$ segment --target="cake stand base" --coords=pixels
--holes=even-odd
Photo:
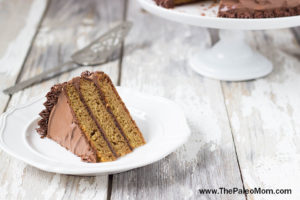
[[[272,63],[266,58],[257,52],[252,49],[245,41],[244,32],[242,31],[224,30],[220,30],[220,41],[215,44],[211,49],[203,51],[199,53],[194,54],[190,59],[190,64],[193,70],[202,75],[210,78],[227,81],[243,81],[248,80],[255,79],[266,76],[272,71],[273,67]]]

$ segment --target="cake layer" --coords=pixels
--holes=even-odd
[[[108,107],[114,116],[116,116],[116,119],[118,123],[128,139],[131,147],[134,148],[138,147],[146,143],[141,133],[133,119],[132,119],[128,110],[118,94],[111,81],[109,77],[103,73],[94,73],[96,74],[90,76],[90,78],[94,80],[97,84],[100,91],[103,95],[103,97]]]
[[[300,0],[220,0],[220,6],[218,15],[219,17],[238,18],[267,18],[278,17],[291,16],[300,15]]]
[[[87,110],[87,107],[81,99],[75,87],[72,83],[68,83],[67,88],[67,92],[70,100],[70,104],[75,114],[75,115],[79,122],[79,125],[81,129],[85,134],[88,140],[97,153],[97,156],[100,162],[111,161],[115,160],[117,157],[116,153],[113,150],[110,144],[109,144],[104,132],[100,127],[98,127],[94,119],[90,116],[90,112],[91,111]]]
[[[119,157],[131,152],[131,148],[126,137],[122,133],[115,123],[114,116],[109,113],[106,107],[106,102],[102,101],[97,88],[93,81],[86,79],[80,79],[80,93],[82,94],[83,98],[92,114],[100,127],[102,128],[109,142],[116,153],[117,157]]]

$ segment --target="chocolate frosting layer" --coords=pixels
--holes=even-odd
[[[89,143],[86,138],[86,137],[79,127],[74,114],[68,103],[67,96],[64,91],[64,87],[68,84],[66,83],[54,85],[51,89],[46,96],[47,100],[44,104],[45,108],[39,115],[43,118],[38,121],[39,128],[36,129],[42,138],[46,136],[52,139],[61,145],[75,154],[81,157],[82,161],[92,162],[96,162],[97,160],[96,152]]]
[[[81,157],[83,161],[92,162],[96,162],[97,160],[96,152],[92,148],[85,136],[76,122],[71,109],[68,102],[67,96],[63,90],[60,94],[56,105],[53,107],[49,118],[47,136],[75,154]]]
[[[38,114],[42,117],[42,119],[38,121],[39,128],[36,129],[37,131],[41,136],[41,137],[45,137],[47,134],[48,126],[48,122],[52,108],[56,105],[58,98],[60,94],[65,83],[61,84],[54,85],[46,95],[47,100],[46,101],[43,105],[45,106],[45,109]]]
[[[222,17],[239,18],[262,18],[275,17],[292,16],[300,14],[300,0],[221,0],[218,16]]]

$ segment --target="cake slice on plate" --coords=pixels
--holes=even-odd
[[[143,136],[117,92],[110,79],[104,72],[83,72],[80,77],[76,77],[69,81],[61,84],[54,85],[46,96],[47,100],[44,104],[46,108],[39,114],[42,118],[38,123],[39,127],[36,131],[43,137],[48,137],[78,156],[84,161],[89,162],[103,162],[116,160],[119,157],[128,154],[134,149],[146,143]]]

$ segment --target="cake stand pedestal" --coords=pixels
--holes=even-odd
[[[267,75],[272,72],[273,67],[271,61],[253,49],[245,42],[244,32],[241,30],[260,30],[286,28],[300,26],[300,16],[274,18],[252,19],[243,19],[221,18],[217,17],[218,5],[213,3],[213,1],[204,1],[204,2],[179,6],[173,9],[167,9],[156,5],[153,0],[138,0],[142,7],[149,12],[169,20],[191,25],[204,27],[220,29],[220,41],[215,44],[212,48],[197,52],[192,55],[189,60],[190,65],[194,71],[204,76],[220,80],[231,81],[241,81],[259,78]]]
[[[211,78],[227,81],[238,81],[254,79],[268,75],[272,71],[273,67],[271,62],[266,58],[257,52],[252,49],[245,41],[244,32],[237,30],[221,30],[219,36],[220,34],[220,40],[211,48],[195,54],[193,54],[189,60],[189,62],[193,70],[202,75]]]

